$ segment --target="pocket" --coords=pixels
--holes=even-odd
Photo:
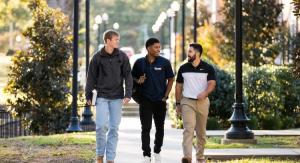
[[[180,105],[182,105],[187,104],[186,99],[184,96],[180,101]]]

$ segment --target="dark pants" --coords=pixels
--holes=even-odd
[[[142,144],[143,156],[147,156],[151,157],[150,138],[150,132],[152,124],[152,117],[153,117],[156,129],[155,138],[154,144],[155,144],[154,148],[154,152],[156,153],[160,153],[162,145],[163,145],[164,129],[164,124],[166,113],[166,103],[161,101],[159,102],[153,102],[145,98],[141,101],[139,109],[140,113],[140,119],[142,127],[141,137],[142,141]]]

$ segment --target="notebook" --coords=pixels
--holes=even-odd
[[[97,95],[97,91],[95,89],[91,92],[93,93],[92,100],[92,105],[95,106],[96,105]]]

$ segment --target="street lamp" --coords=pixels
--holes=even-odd
[[[172,41],[174,36],[173,35],[173,31],[174,21],[173,17],[175,16],[175,13],[170,7],[167,11],[167,16],[169,20],[169,44],[170,56],[174,56],[172,55],[173,53],[173,51],[172,51],[174,43],[173,45]],[[175,73],[175,68],[174,71]],[[174,60],[173,61],[174,63]]]
[[[93,24],[92,28],[93,28],[94,31],[98,30],[98,25],[97,24]]]
[[[107,29],[107,26],[109,17],[107,13],[105,13],[102,15],[102,19],[104,23],[104,31],[108,30]]]
[[[97,28],[98,32],[97,37],[97,48],[101,43],[101,36],[100,38],[101,33],[100,28],[100,24],[101,24],[103,20],[101,16],[99,15],[98,14],[95,18],[95,23],[96,23],[98,27]]]
[[[194,32],[193,30],[194,34],[194,41],[196,44],[197,40],[197,0],[194,0]]]
[[[119,28],[119,24],[117,22],[113,24],[113,29],[118,30]]]
[[[86,76],[87,78],[89,62],[90,38],[90,24],[89,20],[90,14],[90,0],[86,0],[86,40],[85,38],[86,44]],[[95,126],[95,122],[92,119],[93,113],[91,111],[91,107],[89,105],[85,105],[83,113],[82,112],[83,119],[80,124],[81,124],[82,127],[87,128],[84,130],[93,130]]]
[[[82,131],[82,129],[80,127],[78,118],[77,113],[77,86],[78,62],[78,38],[79,20],[79,0],[74,0],[74,8],[73,12],[74,16],[73,35],[73,70],[72,89],[72,113],[69,126],[66,130],[69,132],[75,132]]]
[[[167,20],[167,16],[166,12],[161,12],[159,16],[157,21],[161,29],[161,41],[162,49],[164,49],[165,40],[164,39],[164,25],[166,18]]]
[[[179,2],[175,1],[173,1],[171,5],[171,9],[176,12],[178,12],[180,8],[180,6]]]
[[[176,62],[177,58],[176,60],[177,56],[176,58],[177,51],[176,49],[177,49],[176,45],[177,45],[176,41],[177,41],[177,16],[178,18],[177,14],[180,9],[180,5],[179,2],[175,1],[173,1],[170,7],[172,12],[172,19],[174,16],[173,22],[174,20],[173,26],[174,24],[174,71],[176,75],[176,64],[177,60]],[[170,10],[169,13],[170,15]]]
[[[235,102],[233,105],[234,110],[230,119],[228,120],[231,122],[231,126],[227,131],[224,136],[224,140],[223,138],[222,141],[224,144],[235,142],[244,143],[256,143],[253,132],[247,127],[247,123],[249,120],[245,113],[244,108],[243,100],[242,79],[242,0],[236,0],[235,7],[235,22],[236,22],[235,26],[236,32],[235,31],[236,65],[236,71],[235,76],[236,82],[235,87],[236,85]]]
[[[185,51],[185,7],[186,3],[185,0],[182,0],[182,61],[186,58]]]
[[[21,42],[21,37],[22,36],[18,35],[16,36],[16,40],[18,43]]]

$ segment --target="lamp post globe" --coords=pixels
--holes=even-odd
[[[119,28],[119,24],[117,22],[113,24],[113,29],[118,30]]]

